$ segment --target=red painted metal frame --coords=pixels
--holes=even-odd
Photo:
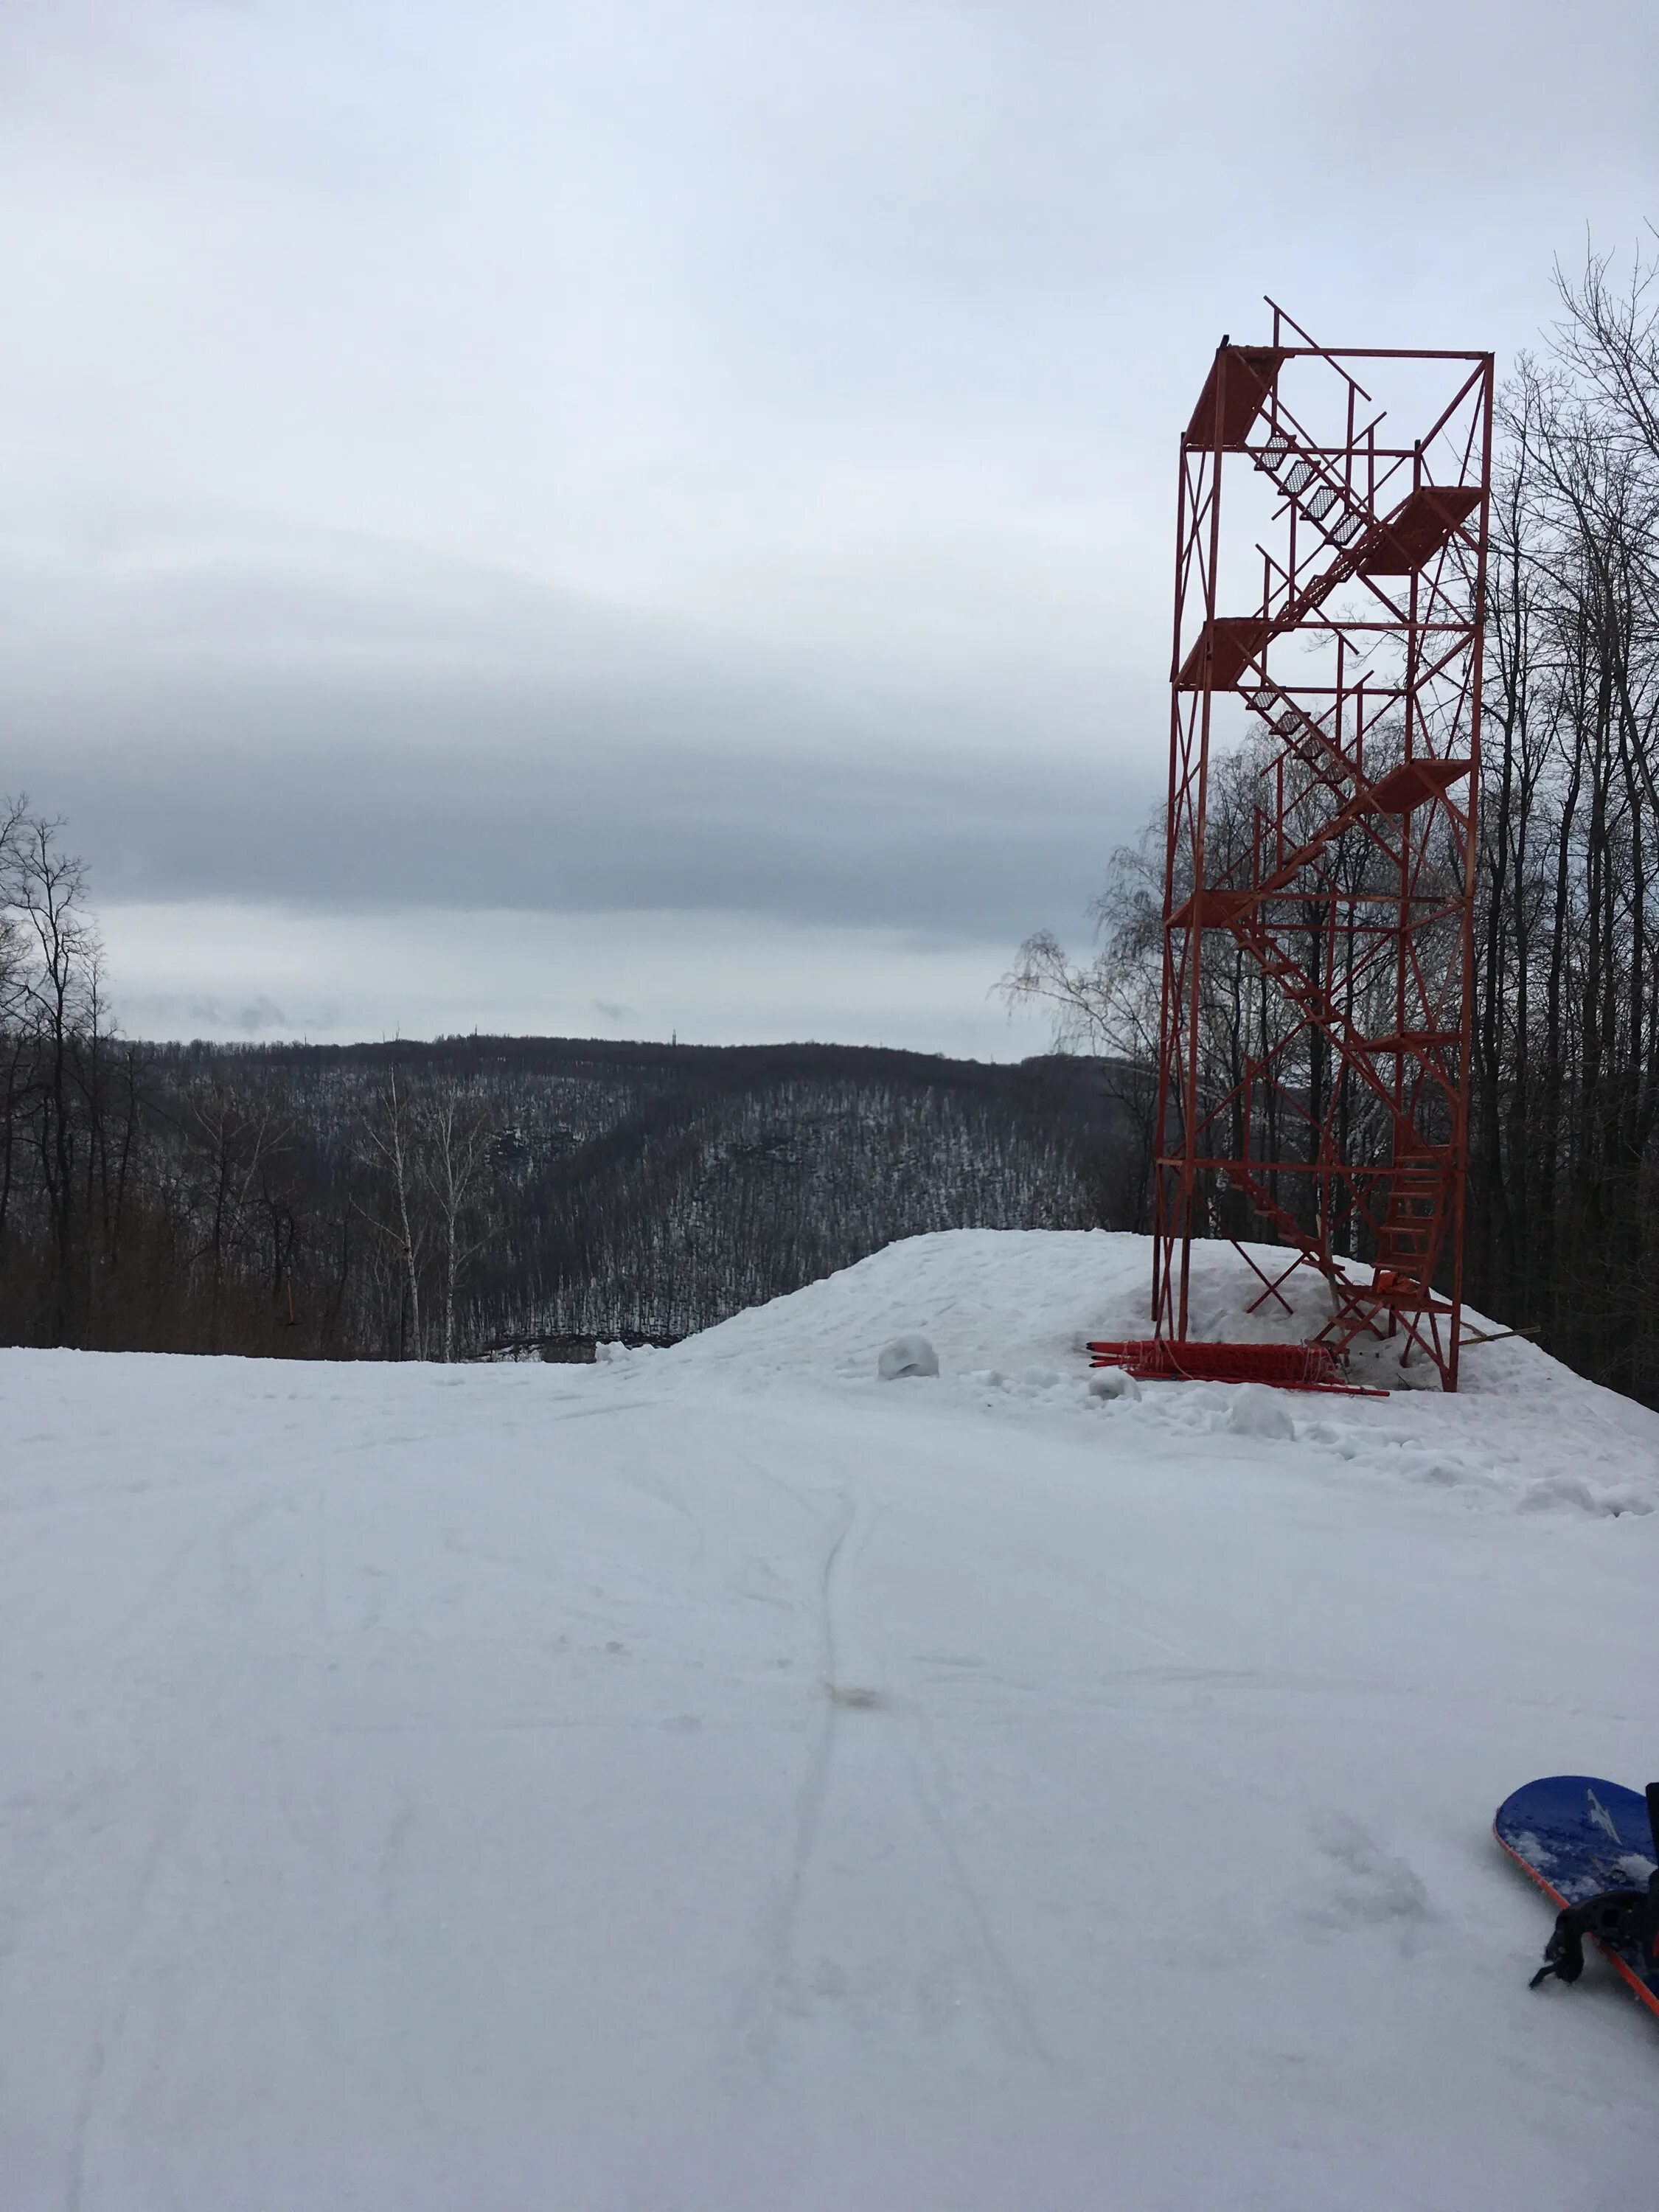
[[[1219,347],[1180,448],[1158,1090],[1152,1317],[1158,1339],[1187,1340],[1191,1239],[1270,1237],[1286,1247],[1286,1267],[1262,1278],[1264,1304],[1299,1267],[1316,1269],[1330,1289],[1330,1315],[1316,1338],[1340,1358],[1363,1338],[1405,1364],[1425,1360],[1455,1389],[1460,1329],[1482,643],[1494,377],[1489,353],[1320,347],[1273,302],[1269,343]],[[1218,797],[1216,763],[1241,739],[1250,745],[1255,797],[1242,811],[1236,775]],[[1356,372],[1405,386],[1416,434],[1395,429]],[[1235,1014],[1244,993],[1255,1025],[1246,1043]]]

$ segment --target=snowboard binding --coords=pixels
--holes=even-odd
[[[1534,1990],[1553,1977],[1571,1985],[1580,1978],[1584,1965],[1583,1938],[1588,1936],[1650,1976],[1659,1966],[1659,1869],[1656,1869],[1644,1889],[1625,1887],[1604,1891],[1564,1909],[1559,1915],[1544,1954],[1544,1962],[1528,1984]],[[1659,1855],[1659,1783],[1649,1784],[1645,1795],[1656,1858]]]

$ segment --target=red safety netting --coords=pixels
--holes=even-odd
[[[1119,1366],[1139,1379],[1190,1380],[1235,1383],[1255,1382],[1288,1389],[1376,1396],[1388,1394],[1345,1382],[1328,1347],[1316,1343],[1238,1343],[1158,1339],[1089,1343],[1093,1367]]]

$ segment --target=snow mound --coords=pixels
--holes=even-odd
[[[1226,1427],[1231,1434],[1294,1442],[1297,1431],[1285,1401],[1285,1394],[1275,1389],[1249,1382],[1232,1388]]]
[[[863,1379],[883,1344],[902,1335],[922,1333],[937,1350],[941,1373],[958,1376],[985,1370],[1085,1368],[1088,1336],[1145,1331],[1149,1263],[1146,1239],[1105,1231],[1006,1231],[969,1230],[933,1233],[901,1241],[830,1277],[740,1314],[660,1356],[662,1362],[701,1368]]]
[[[877,1370],[879,1379],[892,1380],[913,1376],[938,1376],[939,1370],[937,1353],[927,1337],[912,1332],[895,1338],[883,1346],[878,1357]]]
[[[1148,1384],[1139,1393],[1100,1381],[1089,1367],[1089,1342],[1142,1337],[1150,1332],[1151,1240],[1123,1232],[964,1230],[906,1238],[831,1276],[742,1313],[666,1352],[623,1354],[623,1361],[753,1391],[815,1383],[843,1391],[869,1389],[884,1346],[924,1335],[947,1388],[929,1403],[1024,1419],[1034,1407],[1065,1419],[1124,1421],[1231,1440],[1236,1452],[1267,1447],[1410,1485],[1458,1492],[1468,1503],[1553,1514],[1645,1515],[1659,1510],[1659,1415],[1578,1376],[1523,1339],[1476,1345],[1464,1352],[1460,1392],[1445,1397],[1419,1371],[1383,1401],[1289,1393],[1258,1385]],[[1273,1295],[1266,1288],[1285,1264],[1280,1248],[1204,1242],[1194,1246],[1188,1334],[1206,1340],[1294,1342],[1313,1334],[1328,1315],[1328,1292],[1318,1277],[1301,1272]],[[1365,1368],[1365,1381],[1401,1380],[1380,1346]],[[1481,1334],[1492,1326],[1466,1309],[1466,1333]]]

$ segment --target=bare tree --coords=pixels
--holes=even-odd
[[[363,1099],[358,1115],[363,1159],[384,1177],[387,1205],[382,1210],[359,1209],[394,1254],[394,1272],[402,1285],[398,1340],[400,1357],[424,1358],[426,1350],[422,1313],[422,1274],[427,1240],[421,1205],[423,1186],[419,1163],[417,1116],[395,1062],[383,1082]]]
[[[59,842],[60,821],[27,812],[25,800],[7,807],[6,894],[10,925],[6,988],[10,1018],[21,1036],[30,1072],[21,1091],[30,1144],[47,1213],[52,1261],[47,1295],[52,1340],[77,1342],[88,1299],[88,1256],[82,1235],[82,1172],[91,1137],[80,1093],[82,1048],[101,1036],[100,981],[101,947],[85,903],[85,868]]]
[[[1102,1064],[1104,1094],[1131,1134],[1128,1160],[1100,1159],[1092,1176],[1111,1225],[1143,1231],[1148,1225],[1157,1094],[1155,1073],[1159,1019],[1162,890],[1162,817],[1153,817],[1136,846],[1122,848],[1115,854],[1107,887],[1091,908],[1097,948],[1087,962],[1073,962],[1051,931],[1038,931],[1024,942],[998,988],[1007,1006],[1041,1005],[1049,1012],[1055,1050],[1091,1055]]]
[[[454,1360],[457,1338],[458,1294],[465,1265],[483,1246],[484,1229],[481,1200],[490,1159],[490,1130],[486,1116],[467,1109],[452,1096],[445,1096],[428,1107],[419,1121],[420,1176],[434,1212],[441,1253],[439,1356],[445,1363]]]
[[[193,1148],[205,1169],[203,1237],[197,1254],[208,1266],[209,1352],[222,1350],[227,1274],[255,1222],[258,1191],[262,1173],[287,1134],[270,1097],[250,1097],[244,1087],[217,1077],[194,1085],[186,1097],[182,1119]]]

